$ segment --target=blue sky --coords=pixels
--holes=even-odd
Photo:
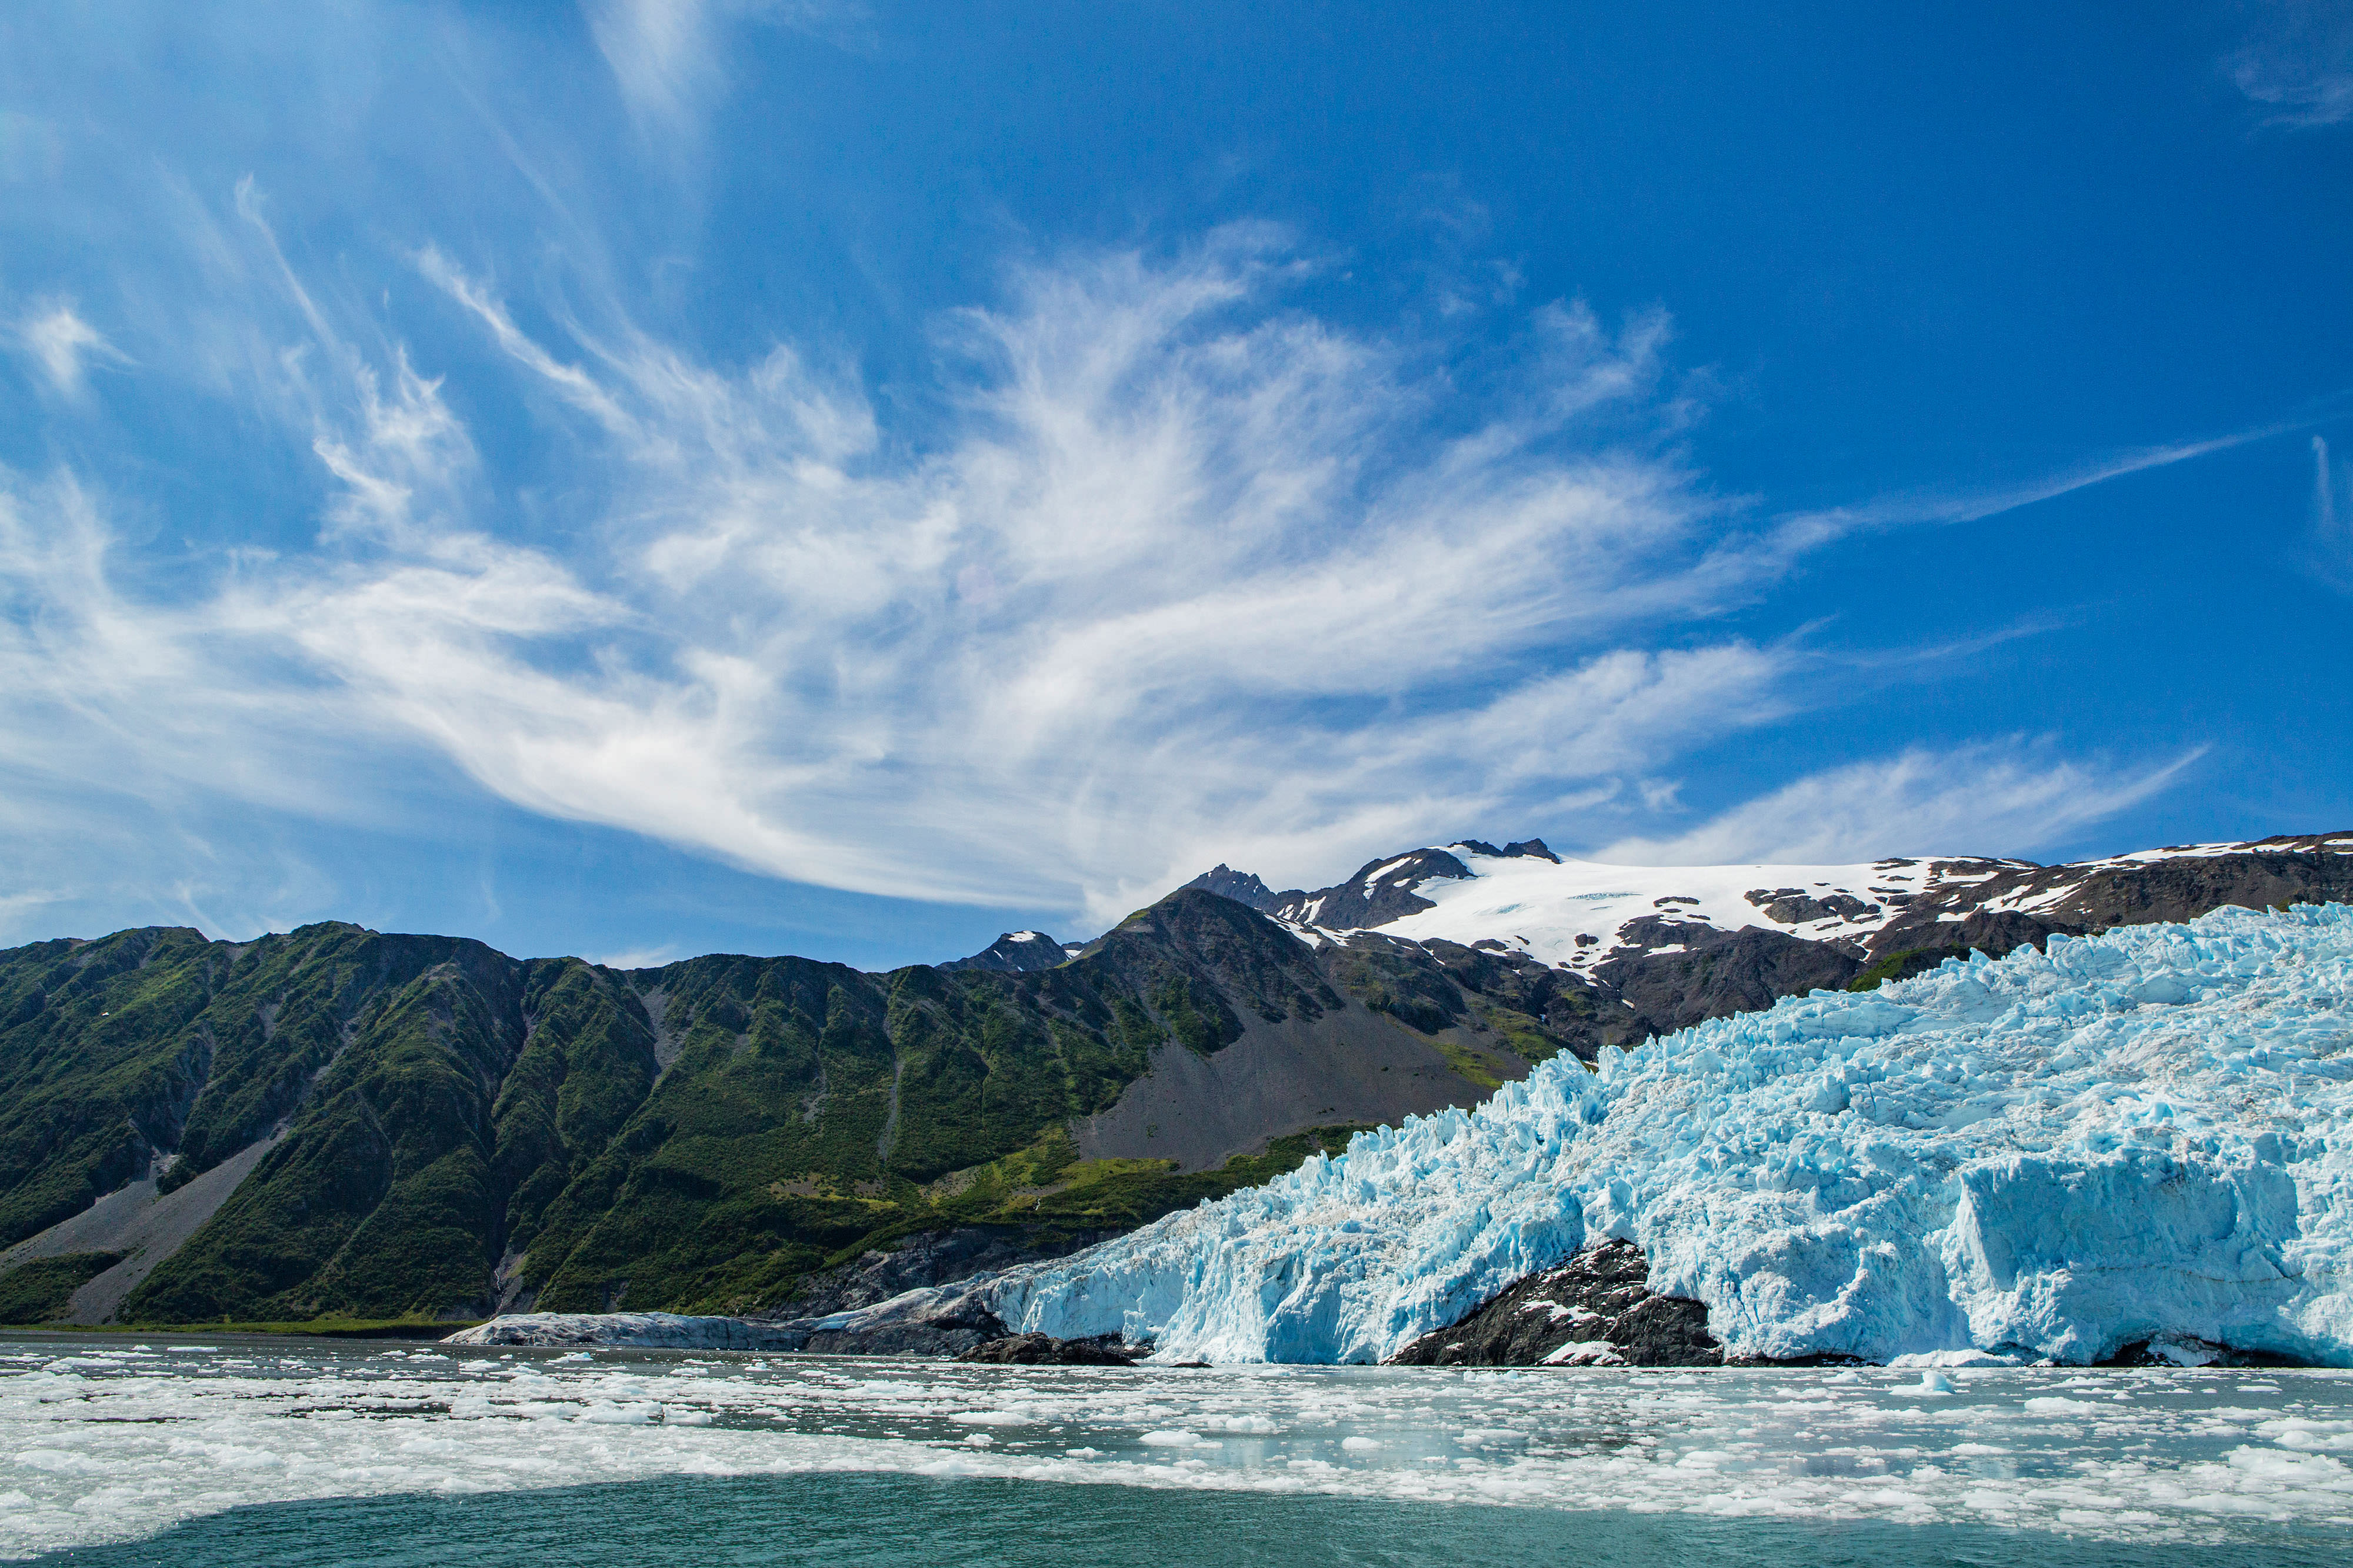
[[[0,20],[0,942],[174,922],[236,937],[329,917],[608,958],[792,951],[876,967],[970,952],[1013,924],[1085,935],[1218,859],[1313,885],[1390,848],[1476,835],[1640,862],[1992,852],[2044,858],[2353,825],[2353,11],[2343,5],[1784,7],[839,5],[607,0],[574,6],[86,5]]]

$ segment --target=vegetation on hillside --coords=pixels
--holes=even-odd
[[[28,1325],[54,1321],[65,1316],[70,1298],[79,1287],[121,1260],[121,1252],[56,1255],[19,1264],[0,1276],[0,1324]]]
[[[1024,974],[913,967],[880,975],[807,960],[714,955],[652,970],[619,972],[572,959],[512,961],[477,942],[320,925],[238,945],[166,929],[0,952],[0,1244],[31,1235],[159,1164],[161,1187],[182,1184],[276,1130],[283,1134],[205,1225],[122,1302],[125,1322],[364,1321],[487,1315],[517,1294],[544,1309],[747,1310],[786,1303],[802,1276],[922,1229],[991,1225],[1049,1237],[1121,1229],[1260,1181],[1345,1143],[1346,1127],[1299,1131],[1213,1171],[1180,1172],[1167,1160],[1080,1160],[1068,1124],[1112,1106],[1163,1047],[1211,1054],[1240,1039],[1250,1019],[1313,1021],[1348,1005],[1335,983],[1423,1032],[1461,1025],[1532,1058],[1559,1046],[1504,995],[1471,1005],[1433,964],[1388,953],[1329,974],[1306,948],[1251,910],[1204,892],[1185,892],[1136,913],[1071,963]],[[1477,1092],[1507,1068],[1501,1055],[1434,1038]]]

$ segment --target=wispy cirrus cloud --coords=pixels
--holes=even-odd
[[[1818,654],[1702,630],[1860,527],[1987,515],[2001,503],[1859,506],[1835,521],[1757,520],[1713,495],[1671,439],[1689,417],[1668,373],[1663,317],[1608,325],[1572,303],[1526,312],[1500,391],[1467,408],[1430,348],[1348,331],[1288,302],[1309,266],[1274,228],[1235,226],[1174,254],[1082,251],[1012,274],[1002,301],[941,322],[947,423],[917,443],[892,429],[859,384],[784,345],[728,369],[620,319],[534,337],[495,284],[428,244],[412,265],[504,371],[474,375],[467,404],[543,419],[575,480],[560,530],[527,543],[504,532],[470,424],[404,344],[302,283],[248,186],[235,202],[290,347],[257,359],[330,480],[318,550],[238,561],[205,597],[157,602],[123,577],[100,498],[66,475],[13,488],[0,567],[24,607],[0,640],[6,763],[52,778],[138,779],[298,809],[362,812],[402,756],[437,758],[494,795],[545,816],[623,827],[770,875],[856,891],[1116,914],[1213,858],[1295,878],[1472,823],[1659,811],[1688,752],[1803,709]],[[1685,858],[1803,836],[1912,848],[1942,831],[1981,844],[2038,810],[2073,825],[2141,797],[2053,763],[2040,773],[1964,755],[1975,788],[1926,793],[1924,761],[1813,779],[1655,850]]]
[[[2057,469],[2003,483],[1970,487],[1926,489],[1884,494],[1851,504],[1792,513],[1783,517],[1764,542],[1767,548],[1797,557],[1849,535],[1898,528],[1947,525],[1982,521],[2121,479],[2235,448],[2308,426],[2291,419],[2189,440],[2101,454]]]
[[[85,395],[87,369],[93,361],[126,366],[132,362],[80,315],[74,302],[52,300],[40,303],[17,324],[15,335],[19,347],[43,374],[52,390],[68,400],[78,401]]]
[[[437,377],[307,287],[286,259],[251,185],[235,198],[255,279],[300,342],[254,364],[284,383],[265,403],[301,421],[329,486],[318,551],[238,560],[207,596],[151,599],[111,538],[104,497],[67,473],[11,487],[2,570],[19,596],[5,649],[9,763],[44,776],[201,787],[274,805],[350,803],[370,752],[436,753],[500,796],[547,816],[619,826],[799,881],[901,895],[1116,909],[1214,848],[1303,867],[1536,800],[1602,797],[1702,734],[1785,712],[1791,652],[1737,641],[1651,649],[1628,637],[1722,604],[1734,586],[1712,562],[1733,522],[1648,427],[1661,376],[1664,323],[1644,317],[1612,331],[1576,306],[1539,310],[1524,323],[1518,390],[1447,435],[1425,421],[1445,386],[1409,348],[1343,331],[1283,302],[1302,264],[1275,230],[1240,226],[1167,258],[1096,252],[1019,273],[1002,304],[944,321],[957,416],[921,449],[892,441],[860,386],[815,372],[788,347],[724,372],[631,327],[554,346],[526,335],[491,286],[427,247],[416,268],[506,362],[519,406],[552,393],[589,501],[560,552],[508,540],[480,509],[480,454]]]
[[[2341,0],[2265,0],[2253,8],[2253,29],[2248,40],[2223,62],[2234,84],[2252,100],[2264,109],[2264,123],[2294,129],[2323,128],[2353,119],[2353,6]]]
[[[2063,757],[2049,743],[2013,740],[1947,749],[1912,748],[1892,757],[1849,764],[1808,775],[1671,837],[1626,837],[1597,854],[1604,861],[1629,864],[1852,863],[1897,854],[2028,854],[2132,807],[2169,786],[2205,752],[2196,747],[2160,762],[2123,767]]]
[[[840,37],[864,19],[864,7],[852,0],[584,0],[583,7],[593,37],[633,116],[643,129],[670,135],[692,130],[726,85],[723,42],[728,26],[749,22],[770,23],[824,37]]]
[[[2309,531],[2302,552],[2302,564],[2316,580],[2341,593],[2353,594],[2353,515],[2348,515],[2339,492],[2343,487],[2344,466],[2334,461],[2327,438],[2316,434],[2309,439],[2314,468]]]

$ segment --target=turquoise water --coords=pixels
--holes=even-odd
[[[0,1557],[105,1563],[434,1563],[462,1561],[903,1563],[1522,1563],[1545,1552],[1591,1563],[2123,1563],[2188,1550],[2199,1563],[2353,1562],[2353,1373],[2172,1369],[1796,1369],[1019,1368],[896,1360],[650,1352],[574,1352],[195,1337],[152,1342],[0,1336]]]
[[[185,1523],[149,1542],[70,1550],[43,1560],[66,1568],[335,1568],[356,1560],[395,1568],[528,1560],[543,1568],[651,1563],[1015,1568],[1101,1564],[1294,1568],[1308,1564],[1518,1568],[1570,1562],[1583,1568],[1750,1568],[1750,1564],[2094,1568],[2149,1563],[2150,1549],[2027,1531],[1852,1523],[1799,1523],[1403,1503],[1323,1497],[1169,1493],[1124,1488],[987,1479],[839,1476],[660,1481],[455,1499],[404,1497],[332,1500],[244,1510]],[[2282,1529],[2258,1540],[2198,1551],[2200,1568],[2287,1568],[2347,1561],[2348,1540]]]

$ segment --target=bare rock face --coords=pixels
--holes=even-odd
[[[1060,1340],[1041,1333],[1027,1332],[990,1341],[957,1355],[955,1359],[962,1363],[990,1364],[1128,1366],[1134,1363],[1115,1334],[1079,1340]]]
[[[1430,900],[1419,897],[1414,890],[1425,880],[1466,879],[1471,873],[1457,858],[1442,849],[1421,848],[1383,860],[1369,861],[1346,882],[1312,893],[1293,889],[1277,896],[1277,904],[1266,912],[1292,921],[1335,930],[1368,929],[1432,907]],[[1491,847],[1481,845],[1479,848],[1493,853]]]
[[[1286,900],[1303,897],[1303,893],[1295,889],[1286,893],[1274,892],[1255,874],[1236,871],[1222,862],[1184,886],[1187,888],[1199,889],[1239,902],[1271,915],[1280,912]]]
[[[1543,1364],[1573,1365],[1696,1366],[1722,1364],[1722,1348],[1706,1331],[1706,1308],[1694,1300],[1657,1296],[1648,1289],[1648,1264],[1641,1250],[1630,1242],[1613,1239],[1583,1249],[1566,1265],[1525,1278],[1446,1329],[1421,1337],[1392,1358],[1392,1364],[1520,1366]]]
[[[1769,1007],[1778,997],[1846,985],[1862,968],[1862,963],[1832,944],[1753,927],[1727,932],[1647,916],[1629,923],[1620,937],[1630,947],[1628,956],[1605,960],[1593,974],[1638,1021],[1642,1034],[1663,1034],[1709,1018]]]

